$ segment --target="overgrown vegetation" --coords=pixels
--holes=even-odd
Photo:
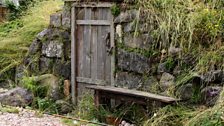
[[[21,13],[20,17],[14,20],[0,24],[0,74],[1,74],[14,67],[19,64],[28,50],[28,48],[31,43],[37,34],[38,33],[46,27],[48,27],[50,14],[51,14],[59,10],[63,2],[60,0],[48,0],[44,1],[34,0],[35,5],[29,4],[33,6],[28,7],[26,11],[23,11],[23,13]]]

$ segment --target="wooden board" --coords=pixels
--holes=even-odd
[[[127,89],[114,87],[108,86],[89,86],[85,88],[91,89],[107,92],[108,92],[108,94],[111,92],[117,94],[125,95],[129,96],[138,97],[150,99],[157,101],[163,102],[166,103],[172,103],[180,100],[171,97],[163,96],[151,93],[145,92],[134,90]]]

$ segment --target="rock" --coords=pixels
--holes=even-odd
[[[21,65],[17,66],[16,70],[16,74],[15,79],[16,77],[16,82],[20,81],[25,75],[26,67],[26,65],[25,67],[22,63]]]
[[[0,103],[5,105],[14,106],[19,106],[24,107],[28,105],[32,102],[33,98],[33,94],[27,90],[19,87],[18,87],[16,88],[15,88],[11,90],[8,91],[8,92],[0,94]]]
[[[129,123],[127,123],[123,126],[131,126],[131,124]]]
[[[66,114],[72,112],[73,108],[73,106],[69,103],[63,100],[57,100],[55,103],[58,110],[59,114]]]
[[[220,84],[224,82],[224,71],[220,70],[216,70],[214,71],[210,71],[206,73],[206,74],[201,77],[204,82],[208,84],[209,83],[213,83]]]
[[[116,34],[117,34],[119,38],[121,38],[123,33],[122,30],[122,25],[117,25],[116,28]]]
[[[163,73],[161,78],[160,81],[160,86],[163,91],[164,91],[173,85],[174,85],[174,81],[175,77],[172,75],[168,73]]]
[[[119,23],[130,22],[134,20],[134,18],[135,20],[138,14],[138,10],[129,10],[125,12],[121,12],[119,15],[119,16],[116,17],[114,21],[114,23]]]
[[[38,34],[36,37],[37,39],[42,40],[52,31],[49,29],[45,29],[39,33]]]
[[[42,54],[47,57],[52,58],[62,58],[63,52],[63,43],[58,42],[60,41],[55,40],[53,41],[51,41],[43,43],[42,50]]]
[[[143,74],[144,73],[148,73],[150,70],[150,59],[138,54],[131,52],[127,52],[123,50],[119,49],[117,52],[117,60],[118,58],[117,62],[118,62],[117,64],[119,68],[123,70],[132,71],[134,72]]]
[[[116,77],[115,81],[116,79],[116,84],[117,84],[116,86],[124,88],[135,89],[139,88],[139,86],[140,88],[142,84],[143,86],[143,78],[142,80],[141,76],[128,73],[129,72],[118,72],[116,73]]]
[[[66,62],[60,61],[62,60],[57,60],[56,63],[54,63],[53,73],[56,75],[63,77],[65,78],[63,79],[70,79],[71,77],[71,62],[70,61]]]
[[[204,104],[205,102],[205,105],[210,106],[216,105],[215,104],[219,97],[219,95],[221,92],[223,88],[224,87],[216,86],[209,86],[205,87],[205,88],[201,90],[201,99]]]
[[[121,123],[123,125],[125,125],[127,123],[124,119]]]
[[[63,93],[60,89],[60,84],[59,79],[55,76],[51,74],[46,74],[44,75],[39,76],[35,77],[34,77],[37,82],[39,82],[40,85],[43,85],[48,87],[49,88],[47,93],[47,97],[53,100],[58,100],[62,98],[63,97]]]
[[[41,44],[40,40],[36,39],[32,42],[32,43],[30,47],[29,46],[29,50],[28,54],[30,55],[34,55],[41,51],[42,42]]]
[[[135,32],[135,30],[137,30],[138,31],[136,32],[144,33],[148,33],[149,31],[149,27],[147,23],[142,23],[142,22],[138,24],[139,25],[135,25],[137,24],[134,22],[129,22],[131,23],[126,23],[124,26],[124,32],[127,33]],[[137,28],[137,29],[136,28],[136,26],[138,27]]]
[[[44,57],[41,57],[40,60],[40,72],[43,73],[51,72],[53,68],[53,59],[48,58]]]
[[[135,36],[131,34],[128,34],[124,36],[124,44],[128,47],[135,48],[139,48],[146,49],[150,48],[152,40],[151,36],[148,34],[144,34],[137,36]]]
[[[71,27],[71,14],[70,7],[67,7],[65,3],[64,7],[65,6],[63,11],[62,14],[62,26],[66,29],[70,29]]]
[[[60,90],[60,82],[59,78],[58,78],[55,76],[51,74],[43,74],[45,75],[37,76],[33,76],[31,79],[35,81],[35,83],[39,84],[41,86],[47,87],[46,97],[50,99],[55,101],[60,99],[63,98],[63,92],[64,91]]]
[[[179,54],[182,50],[181,48],[171,47],[173,46],[171,46],[168,51],[169,55],[172,56],[178,56]]]
[[[194,91],[193,87],[194,86],[190,83],[183,85],[177,89],[177,93],[176,91],[177,97],[178,95],[180,99],[183,100],[188,100],[192,98],[193,96]]]
[[[159,74],[165,73],[163,72],[169,73],[170,71],[166,66],[167,63],[165,61],[164,63],[161,63],[158,65],[157,72]]]
[[[177,76],[181,74],[181,69],[179,65],[178,65],[174,68],[173,73],[174,74],[172,75]]]
[[[0,88],[0,94],[5,93],[9,90],[8,89]]]
[[[125,33],[129,32],[130,33],[135,31],[136,29],[135,30],[136,26],[136,23],[134,22],[129,22],[131,23],[126,23],[124,26],[124,31]]]
[[[159,84],[156,78],[152,76],[148,76],[150,77],[142,77],[144,78],[143,81],[144,79],[142,86],[141,84],[140,90],[148,92],[150,92],[154,93],[155,91],[155,93],[159,91]]]
[[[62,24],[62,14],[60,13],[55,13],[57,14],[52,14],[50,17],[50,26],[52,27],[56,27],[57,28],[61,26]]]

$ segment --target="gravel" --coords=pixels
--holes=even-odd
[[[19,111],[19,113],[0,113],[0,126],[67,126],[61,122],[60,118],[59,118],[52,116],[43,114],[39,114],[39,117],[36,111],[28,110],[20,108]]]

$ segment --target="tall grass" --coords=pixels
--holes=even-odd
[[[21,61],[24,57],[25,56],[29,46],[37,34],[38,33],[42,30],[48,26],[50,14],[51,14],[59,10],[63,2],[60,0],[36,0],[35,5],[31,7],[25,12],[24,11],[23,16],[18,19],[0,24],[0,74],[15,66],[21,62]]]
[[[171,46],[179,46],[188,51],[192,50],[194,46],[200,46],[205,47],[206,44],[216,43],[216,38],[222,35],[224,29],[223,25],[224,21],[224,17],[223,8],[224,2],[221,0],[179,0],[138,0],[138,4],[142,11],[142,14],[147,18],[147,22],[153,27],[149,28],[151,33],[152,33],[155,40],[155,47],[163,48],[167,48]]]

